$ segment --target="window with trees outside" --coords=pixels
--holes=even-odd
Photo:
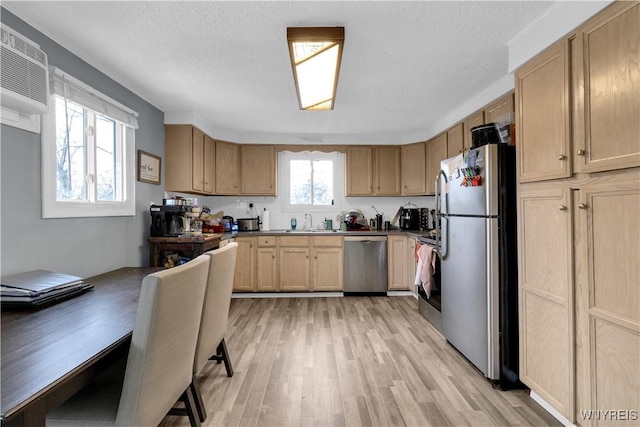
[[[284,189],[286,199],[285,210],[292,211],[315,210],[324,210],[335,207],[337,195],[336,191],[340,157],[338,153],[305,152],[295,153],[288,152],[283,154],[283,160],[282,165],[285,170],[285,179],[281,182],[288,183],[288,188]]]
[[[135,214],[135,182],[134,131],[137,126],[137,114],[53,67],[51,74],[52,102],[43,131],[43,217],[125,216]]]

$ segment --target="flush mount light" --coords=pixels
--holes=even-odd
[[[334,109],[334,104],[344,41],[344,27],[288,27],[287,36],[290,56],[300,109],[305,110],[330,110]]]

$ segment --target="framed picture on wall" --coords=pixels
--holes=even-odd
[[[161,158],[147,152],[138,149],[137,176],[138,181],[159,185],[161,177]]]

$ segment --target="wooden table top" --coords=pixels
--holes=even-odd
[[[0,404],[4,420],[29,404],[124,342],[129,340],[134,326],[142,280],[146,275],[161,269],[128,267],[86,279],[85,282],[95,285],[93,290],[68,300],[36,310],[3,311],[1,317],[1,386],[2,394]]]

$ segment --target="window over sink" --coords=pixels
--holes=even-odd
[[[286,151],[279,154],[279,170],[283,171],[284,179],[280,180],[281,184],[280,192],[283,196],[283,211],[290,212],[317,211],[335,210],[340,208],[335,204],[341,197],[340,190],[343,180],[343,162],[341,153],[333,152],[329,153],[319,152],[290,152]]]

